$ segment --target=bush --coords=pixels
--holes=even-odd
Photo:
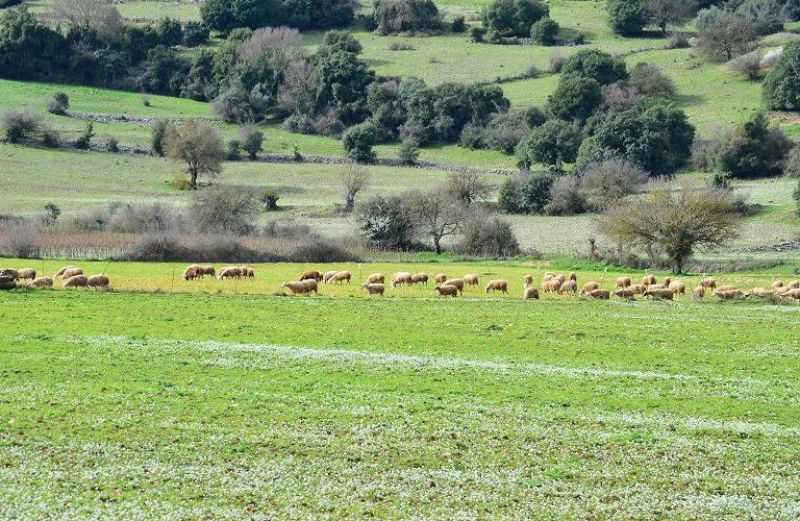
[[[796,145],[791,151],[788,156],[786,161],[786,165],[784,171],[788,175],[794,177],[800,177],[800,146]]]
[[[573,124],[557,119],[552,119],[534,129],[530,133],[519,145],[516,152],[519,166],[528,170],[537,163],[554,166],[559,170],[563,163],[572,163],[576,160],[578,151],[583,137],[579,129]]]
[[[261,151],[264,138],[263,133],[251,126],[240,128],[241,144],[242,149],[246,151],[250,160],[252,161],[257,159],[257,154]]]
[[[183,42],[184,36],[183,26],[181,24],[179,20],[172,19],[165,17],[160,20],[156,29],[159,37],[160,43],[166,46],[175,46]]]
[[[542,109],[538,107],[528,107],[525,111],[525,119],[527,126],[531,129],[537,128],[543,124],[548,120],[548,116],[546,112]]]
[[[44,219],[44,223],[49,226],[55,224],[62,212],[60,208],[54,203],[50,202],[44,206],[45,214]]]
[[[88,149],[91,143],[91,139],[94,137],[93,124],[92,122],[88,122],[84,130],[83,134],[76,139],[75,143],[75,147],[78,149],[84,150]]]
[[[761,75],[761,66],[762,56],[760,52],[756,51],[733,59],[729,64],[731,71],[742,76],[751,81],[755,81],[759,79]]]
[[[460,253],[477,256],[497,258],[505,258],[517,256],[520,252],[519,244],[509,223],[498,216],[488,215],[478,212],[465,222],[463,230],[463,236],[457,248]]]
[[[545,17],[533,24],[530,35],[531,39],[537,44],[545,46],[551,46],[556,44],[558,35],[560,28],[558,23],[548,17]]]
[[[479,26],[472,26],[469,31],[470,37],[474,43],[482,43],[487,32],[486,28]]]
[[[481,132],[480,139],[483,147],[494,150],[498,150],[507,153],[513,153],[519,142],[524,139],[529,130],[526,118],[526,114],[521,112],[509,112],[496,115]]]
[[[797,211],[798,215],[800,215],[800,181],[798,181],[798,185],[793,193],[793,197],[796,203]]]
[[[108,136],[106,139],[105,146],[106,151],[113,153],[119,152],[119,143],[117,139],[112,136]]]
[[[763,84],[763,95],[767,107],[772,110],[800,111],[800,42],[795,41],[786,45],[782,54],[777,63],[768,74]]]
[[[209,30],[202,22],[196,21],[189,21],[184,26],[183,44],[189,47],[197,47],[206,44],[209,38]]]
[[[151,145],[154,153],[159,156],[164,156],[164,141],[166,137],[168,128],[170,127],[169,121],[162,119],[155,122],[151,130]]]
[[[33,222],[26,220],[22,220],[9,223],[5,226],[0,244],[0,251],[4,257],[32,259],[33,258],[39,258],[41,253],[42,243],[38,228]]]
[[[750,178],[777,175],[781,173],[785,161],[794,144],[778,126],[770,126],[767,116],[762,113],[755,116],[721,141],[717,148],[714,163],[717,170],[728,173],[735,178]]]
[[[173,178],[170,182],[170,186],[175,189],[182,191],[190,190],[193,188],[189,179],[181,176]]]
[[[550,55],[548,62],[548,71],[553,74],[559,74],[563,69],[563,67],[567,60],[567,57],[563,53],[559,52],[555,52]]]
[[[60,139],[58,134],[55,130],[48,128],[44,128],[42,131],[41,145],[47,148],[59,148],[61,144]]]
[[[300,263],[349,263],[362,262],[359,258],[342,247],[330,241],[322,239],[313,239],[308,242],[302,244],[294,248],[288,256],[286,261]]]
[[[65,115],[69,107],[69,98],[67,94],[63,92],[57,92],[48,102],[48,112],[57,115]]]
[[[36,132],[41,129],[42,121],[41,116],[29,111],[23,111],[9,110],[3,116],[2,121],[5,132],[8,139],[11,143],[19,143],[31,136],[29,135]]]
[[[638,63],[630,73],[630,78],[629,82],[641,95],[646,96],[669,98],[673,97],[676,92],[674,81],[661,70],[657,65],[648,63]]]
[[[601,85],[594,79],[586,77],[567,75],[561,78],[555,90],[548,98],[548,110],[554,117],[566,120],[582,122],[586,121],[603,102]]]
[[[427,32],[440,30],[442,26],[442,21],[438,9],[432,0],[379,0],[375,6],[373,17],[377,27],[376,31],[383,35],[405,32]]]
[[[226,146],[225,159],[228,161],[239,161],[241,158],[241,145],[240,141],[236,139],[233,139],[228,142]]]
[[[402,141],[399,152],[399,158],[402,163],[406,165],[412,165],[417,162],[419,155],[419,148],[417,142],[413,139],[406,139]]]
[[[498,198],[498,205],[505,213],[520,214],[541,214],[550,202],[551,198],[551,188],[553,184],[553,176],[540,172],[531,172],[514,178],[508,177],[501,186]]]
[[[191,221],[201,233],[245,235],[249,233],[254,229],[253,225],[260,212],[260,206],[254,192],[237,188],[217,186],[195,193],[189,205],[189,216]]]
[[[278,210],[278,203],[280,196],[276,189],[263,189],[259,195],[259,201],[263,204],[265,211],[274,211]]]
[[[587,169],[581,176],[581,185],[588,195],[590,208],[597,210],[602,210],[620,201],[626,197],[638,191],[648,179],[648,174],[638,166],[630,162],[620,159],[609,159]]]
[[[358,227],[372,245],[384,248],[406,250],[411,246],[415,229],[414,222],[410,207],[405,198],[400,196],[374,196],[357,207],[356,220]]]
[[[462,33],[466,31],[466,27],[465,18],[462,16],[456,16],[453,20],[451,24],[451,32],[456,33]]]
[[[607,0],[607,11],[611,28],[616,33],[625,36],[630,36],[639,34],[647,23],[647,12],[645,4],[643,0]]]
[[[195,257],[193,252],[180,244],[178,237],[172,234],[156,233],[142,234],[137,241],[131,246],[127,250],[120,260],[124,260],[144,262],[165,262],[196,261]]]
[[[691,47],[690,41],[686,35],[679,32],[675,32],[670,35],[665,48],[670,49],[685,49]]]
[[[365,122],[352,127],[346,131],[343,137],[343,146],[346,156],[355,161],[365,163],[373,162],[377,158],[372,146],[377,145],[377,130],[373,123],[369,122]]]
[[[550,195],[550,201],[544,210],[547,215],[576,215],[584,213],[589,210],[589,204],[587,195],[583,189],[581,181],[579,177],[572,175],[557,177],[551,186]]]
[[[624,62],[603,51],[596,49],[585,49],[578,52],[566,60],[562,68],[563,75],[571,75],[594,79],[601,85],[608,85],[620,81],[628,79],[628,73]]]
[[[496,32],[501,36],[506,37],[510,36],[527,37],[531,34],[531,29],[534,23],[549,15],[549,7],[534,0],[495,0],[484,13],[484,23],[487,28]]]
[[[113,213],[106,227],[110,231],[125,233],[143,233],[147,232],[154,233],[176,232],[182,229],[183,223],[180,215],[172,208],[162,203],[153,203],[125,204]]]

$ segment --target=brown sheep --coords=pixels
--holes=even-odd
[[[574,279],[570,279],[563,283],[559,289],[559,293],[567,293],[576,294],[578,289],[577,286],[577,281]]]
[[[731,285],[724,285],[716,288],[717,291],[721,291],[725,292],[730,291],[734,291],[738,289],[735,286]]]
[[[790,289],[786,292],[782,294],[781,295],[782,298],[792,298],[792,299],[800,301],[800,289],[796,288],[791,288],[793,289]]]
[[[627,288],[631,286],[632,282],[632,281],[631,277],[627,276],[621,276],[623,277],[618,277],[616,281],[616,288]]]
[[[545,293],[557,293],[561,287],[562,281],[557,278],[554,278],[549,280],[542,285],[542,289],[543,289]]]
[[[76,275],[67,279],[64,283],[64,288],[73,288],[88,287],[88,277],[82,275]]]
[[[790,289],[800,289],[800,281],[794,280],[795,281],[791,281],[786,287]]]
[[[565,282],[566,278],[563,274],[559,274],[554,277],[555,280],[559,280],[562,284]]]
[[[721,300],[734,300],[742,298],[745,295],[740,291],[735,289],[731,289],[725,290],[716,289],[712,294],[717,297]]]
[[[599,284],[593,281],[590,281],[585,284],[582,289],[580,293],[583,294],[588,294],[595,290],[599,289],[600,288]]]
[[[773,290],[780,288],[784,286],[784,282],[781,280],[775,280],[772,284],[771,286]]]
[[[53,287],[53,279],[50,277],[39,277],[30,282],[28,286],[38,288]]]
[[[613,292],[615,296],[622,299],[633,300],[637,294],[629,288],[621,288]]]
[[[21,279],[28,280],[32,280],[36,278],[36,270],[31,268],[26,268],[18,270],[15,279],[19,280]]]
[[[383,283],[365,283],[367,284],[362,284],[361,288],[366,290],[370,296],[375,295],[384,296],[385,287]]]
[[[349,286],[351,278],[351,273],[348,271],[342,271],[336,273],[329,282],[345,282]]]
[[[322,280],[323,274],[316,270],[310,270],[303,273],[300,277],[300,281],[308,280],[312,279],[318,282]]]
[[[591,299],[598,300],[609,300],[611,295],[611,291],[600,289],[596,289],[588,293],[588,295]]]
[[[628,288],[636,294],[643,294],[647,287],[642,284],[638,284],[634,285],[633,285]]]
[[[398,272],[393,275],[392,282],[392,287],[396,287],[403,284],[407,285],[411,285],[413,280],[413,275],[408,272]]]
[[[776,297],[775,290],[768,290],[764,288],[757,287],[744,294],[745,297],[753,297],[763,299],[767,299]]]
[[[202,277],[202,267],[192,265],[187,267],[183,273],[182,278],[187,281],[194,280],[194,279]]]
[[[55,279],[59,279],[63,278],[65,271],[76,268],[75,266],[67,266],[63,267],[59,270],[57,272],[54,276]]]
[[[692,296],[692,300],[698,302],[702,300],[704,298],[705,294],[705,287],[701,286],[698,286],[694,291]]]
[[[87,282],[89,287],[91,288],[107,290],[109,287],[110,281],[108,276],[102,275],[94,275],[89,277]]]
[[[673,281],[668,287],[675,295],[679,295],[684,296],[686,291],[686,286],[683,282],[677,281]]]
[[[716,287],[716,280],[712,278],[703,278],[699,283],[700,287],[704,288],[705,289],[715,289]]]
[[[434,281],[438,284],[444,283],[447,279],[447,275],[443,273],[435,274]]]
[[[455,286],[448,284],[438,285],[433,289],[437,292],[439,296],[448,296],[457,297],[459,292],[459,288]]]
[[[220,270],[218,277],[219,280],[223,280],[233,278],[241,278],[241,268],[237,267],[225,267]]]
[[[254,271],[252,268],[246,267],[241,267],[239,268],[240,272],[240,277],[243,278],[253,279],[254,277]]]
[[[547,282],[555,278],[555,274],[551,272],[546,272],[543,276],[543,282]]]
[[[670,285],[672,281],[673,280],[669,277],[665,277],[662,282],[663,287],[668,288],[669,288]]]
[[[447,285],[455,287],[458,289],[459,293],[463,294],[465,283],[464,279],[456,278],[458,279],[450,279],[446,281],[445,282],[442,286],[447,286]]]
[[[83,275],[83,270],[80,268],[71,268],[64,271],[61,277],[62,279],[66,280],[72,277],[77,276]]]
[[[489,281],[485,287],[485,293],[500,291],[504,294],[508,294],[507,287],[507,281],[500,279],[494,280]]]
[[[657,283],[656,277],[652,275],[645,275],[642,279],[642,283],[643,285],[648,287]]]
[[[668,289],[665,285],[661,284],[652,284],[654,285],[647,286],[646,289]]]
[[[428,274],[426,273],[417,273],[412,275],[411,282],[412,284],[416,284],[419,283],[424,285],[427,286],[429,278]]]
[[[466,285],[471,286],[475,286],[479,285],[479,278],[477,274],[468,274],[463,277],[463,279]]]
[[[205,266],[201,266],[199,270],[201,278],[202,278],[207,275],[212,277],[212,278],[216,276],[216,271],[214,267],[209,265]]]
[[[526,274],[524,278],[524,287],[527,288],[531,287],[533,283],[533,278],[530,274]]]
[[[287,288],[294,294],[300,294],[307,295],[316,290],[314,287],[306,283],[310,281],[293,281],[291,282],[283,282],[281,286]],[[313,281],[315,285],[317,281]]]
[[[663,288],[654,289],[648,288],[643,294],[643,296],[652,298],[656,300],[673,300],[674,295],[673,291],[669,289]]]
[[[523,294],[523,299],[539,299],[539,293],[537,289],[532,287],[526,287]]]
[[[369,276],[367,280],[367,283],[372,284],[384,284],[385,282],[385,277],[383,273],[374,273]]]
[[[575,272],[571,272],[568,277],[568,280],[572,280],[577,281],[577,275]]]
[[[325,284],[328,284],[335,275],[336,275],[337,271],[328,271],[323,274],[323,280]]]

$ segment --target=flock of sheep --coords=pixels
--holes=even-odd
[[[74,266],[67,266],[60,269],[53,277],[45,276],[37,276],[37,272],[34,268],[12,269],[6,269],[0,270],[0,278],[3,278],[7,285],[1,289],[13,289],[14,287],[47,288],[53,287],[55,279],[63,280],[63,288],[89,288],[103,290],[110,290],[110,278],[105,275],[98,275],[86,276],[81,268]]]

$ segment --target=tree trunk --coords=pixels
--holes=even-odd
[[[434,237],[434,241],[435,251],[436,255],[440,255],[442,252],[441,248],[440,243],[441,238],[437,237]]]
[[[197,181],[198,175],[196,171],[190,171],[190,185],[191,189],[196,189],[197,187]]]

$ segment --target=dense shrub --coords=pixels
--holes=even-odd
[[[374,161],[376,157],[373,147],[377,144],[377,130],[375,126],[372,122],[366,122],[352,127],[346,131],[343,137],[343,146],[346,156],[351,159],[358,162],[366,163]]]
[[[641,95],[648,96],[668,98],[675,96],[676,91],[674,81],[661,70],[657,65],[648,63],[639,63],[631,70],[629,82]]]
[[[11,143],[19,143],[28,138],[34,133],[40,130],[42,125],[42,118],[38,115],[29,111],[22,111],[10,110],[5,113],[2,118],[2,124],[8,139]]]
[[[173,46],[181,44],[184,39],[184,31],[181,22],[178,20],[165,17],[160,20],[156,28],[159,38],[160,44],[167,46]]]
[[[549,7],[534,0],[495,0],[484,13],[484,24],[490,30],[496,31],[500,36],[507,36],[528,37],[531,33],[531,29],[534,23],[549,15]]]
[[[787,157],[785,166],[784,171],[787,175],[794,177],[800,177],[800,146],[796,145],[790,152]]]
[[[750,50],[758,38],[758,34],[752,20],[744,16],[727,11],[721,11],[709,19],[701,30],[698,30],[698,49],[709,57],[719,60],[729,61],[735,57]]]
[[[647,22],[647,14],[645,4],[643,0],[607,0],[607,11],[611,28],[616,33],[625,36],[631,36],[640,33]]]
[[[399,158],[402,163],[406,165],[412,165],[417,162],[419,155],[419,147],[417,142],[413,139],[406,139],[402,141],[399,152]]]
[[[237,188],[213,186],[212,188],[195,193],[189,205],[189,216],[191,221],[201,233],[208,233],[241,235],[249,233],[253,230],[253,225],[260,211],[260,206],[255,193],[251,191]]]
[[[314,238],[295,247],[288,255],[287,261],[301,263],[335,263],[360,262],[359,257],[351,253],[340,245],[325,239]]]
[[[188,47],[197,47],[206,44],[209,38],[209,30],[202,22],[196,21],[188,21],[183,28],[183,43]]]
[[[630,162],[620,159],[610,159],[585,169],[580,178],[582,187],[588,195],[590,207],[595,210],[601,210],[618,203],[626,197],[638,191],[648,179],[648,174],[638,166]]]
[[[442,18],[436,6],[432,0],[379,0],[375,6],[373,17],[377,27],[376,31],[380,34],[384,35],[405,32],[428,32],[440,30],[442,26]]]
[[[509,112],[499,114],[494,117],[480,133],[480,139],[482,146],[489,149],[502,151],[506,153],[512,153],[515,149],[521,140],[525,138],[529,130],[525,114],[520,112]]]
[[[563,163],[572,163],[576,160],[578,151],[583,137],[581,132],[575,125],[562,120],[552,119],[537,127],[517,146],[517,156],[520,167],[528,169],[537,163],[555,166],[560,169]]]
[[[525,120],[527,125],[531,130],[541,125],[546,122],[549,118],[547,113],[542,109],[538,107],[533,106],[529,107],[525,110]]]
[[[531,39],[537,44],[545,46],[551,46],[556,44],[557,38],[560,28],[558,23],[548,17],[545,17],[533,24],[530,34]]]
[[[766,115],[762,113],[757,115],[741,126],[719,143],[715,156],[715,163],[716,169],[727,173],[736,178],[750,178],[781,174],[786,159],[794,144],[783,132],[779,127],[770,125]]]
[[[67,110],[69,107],[69,98],[67,94],[63,92],[57,92],[48,102],[48,112],[57,115],[65,115]]]
[[[228,161],[239,161],[241,158],[241,142],[237,139],[233,139],[228,141],[227,146],[226,144],[225,159]]]
[[[12,258],[24,258],[28,259],[40,257],[41,249],[43,245],[38,226],[34,222],[27,220],[8,222],[4,227],[0,244],[0,255]]]
[[[573,175],[567,175],[556,178],[553,183],[550,190],[550,201],[544,209],[545,213],[549,215],[575,215],[584,213],[588,211],[590,207],[587,195],[584,189],[580,178]]]
[[[154,153],[159,156],[164,156],[164,141],[166,137],[168,129],[170,125],[169,120],[161,119],[156,121],[151,129],[151,146]]]
[[[130,233],[159,232],[160,233],[180,231],[184,225],[182,217],[172,207],[158,203],[125,204],[115,211],[107,225],[108,230],[117,232]]]
[[[58,32],[43,24],[23,6],[0,13],[0,76],[5,78],[24,79],[61,79],[69,68],[69,47],[64,37]]]
[[[235,28],[246,27],[254,29],[261,27],[286,25],[300,29],[326,29],[348,26],[354,18],[353,3],[342,0],[311,0],[307,1],[289,0],[219,0],[205,0],[201,6],[201,14],[204,24],[208,27],[226,34]]]
[[[566,120],[583,122],[590,117],[603,101],[601,85],[594,79],[587,77],[564,75],[560,80],[555,90],[548,98],[548,110],[554,117]]]
[[[358,206],[356,213],[356,221],[359,228],[371,245],[383,248],[399,249],[404,250],[411,246],[414,232],[414,222],[410,207],[405,198],[398,196],[385,197],[381,196],[374,196]]]
[[[457,249],[460,253],[477,256],[497,258],[506,258],[519,255],[520,251],[519,244],[509,223],[498,216],[488,215],[478,212],[464,223],[462,240],[458,244]]]
[[[256,160],[258,154],[262,148],[264,137],[262,132],[251,126],[247,126],[240,129],[241,147],[247,153],[250,160]]]
[[[618,81],[627,79],[628,75],[624,61],[618,59],[607,53],[598,49],[585,49],[578,52],[566,60],[561,70],[562,74],[567,75],[571,75],[594,79],[601,85],[608,85]]]
[[[456,33],[462,33],[466,31],[466,27],[465,18],[462,16],[457,16],[452,20],[451,27],[451,32]]]
[[[510,213],[541,214],[550,201],[550,192],[554,179],[551,175],[541,172],[529,172],[513,178],[507,178],[501,187],[498,199],[498,204],[503,211]]]
[[[782,54],[777,63],[768,74],[763,84],[763,95],[768,109],[775,110],[800,111],[800,42],[795,41],[786,45]]]
[[[83,133],[76,139],[75,143],[75,147],[78,149],[85,150],[89,148],[91,141],[94,136],[94,128],[92,122],[88,122],[85,127]]]

